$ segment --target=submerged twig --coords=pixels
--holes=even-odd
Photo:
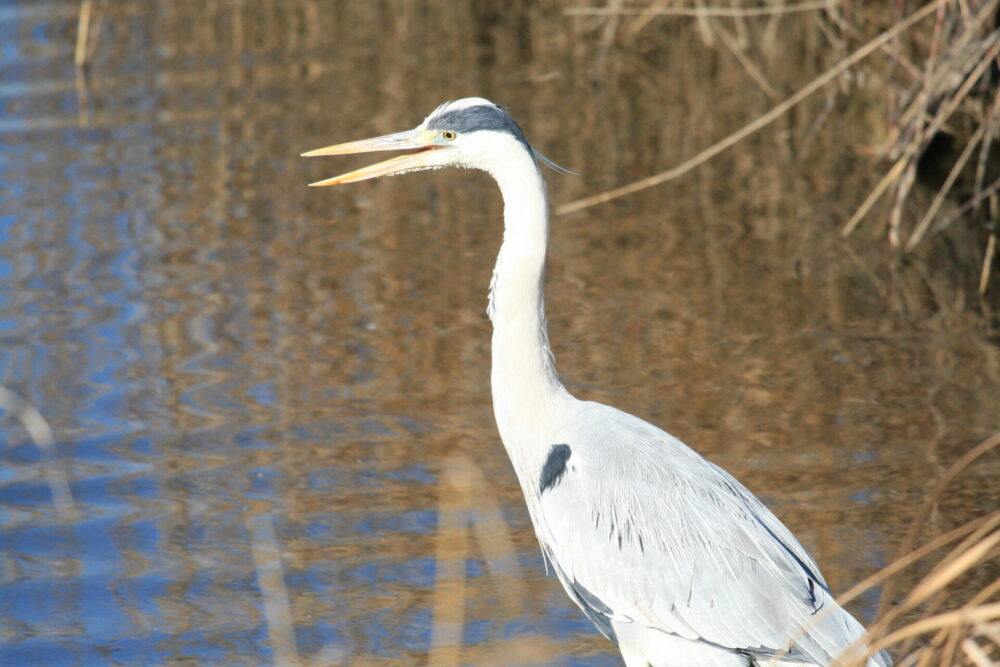
[[[33,405],[8,388],[0,385],[0,408],[17,418],[21,423],[34,443],[45,457],[45,474],[57,515],[61,521],[69,522],[76,516],[76,510],[67,474],[55,459],[56,442],[53,432],[47,421]]]
[[[285,581],[280,548],[278,544],[270,514],[263,513],[256,515],[247,515],[245,518],[258,586],[261,592],[269,644],[273,652],[276,664],[295,667],[301,664],[295,637],[294,626],[289,597]]]
[[[86,66],[89,58],[89,52],[88,47],[91,22],[91,18],[93,11],[93,0],[81,0],[78,22],[76,44],[74,54],[74,62],[76,67],[80,69]]]
[[[89,91],[87,69],[89,58],[89,51],[88,47],[93,6],[93,0],[81,0],[77,29],[77,36],[74,54],[74,77],[78,108],[78,124],[82,126],[89,124]]]
[[[89,124],[89,106],[90,102],[89,85],[89,68],[103,23],[99,18],[100,4],[104,0],[81,0],[77,24],[77,30],[74,57],[75,86],[78,104],[78,123],[82,126]]]

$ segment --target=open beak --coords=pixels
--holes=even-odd
[[[356,141],[330,146],[303,153],[303,157],[349,154],[382,151],[416,149],[413,152],[386,160],[342,175],[308,184],[312,187],[322,187],[355,182],[430,167],[429,153],[441,146],[434,143],[435,133],[415,129],[363,140]]]

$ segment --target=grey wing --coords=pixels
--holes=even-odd
[[[864,631],[861,625],[836,605],[813,559],[775,516],[739,482],[661,430],[627,414],[599,404],[584,403],[589,413],[577,419],[566,437],[565,473],[539,495],[536,524],[541,541],[568,591],[606,636],[611,621],[632,622],[686,638],[763,656],[787,649],[790,657],[826,664]]]

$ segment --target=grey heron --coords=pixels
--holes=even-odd
[[[451,166],[484,170],[497,181],[504,203],[504,233],[489,290],[488,313],[493,324],[491,385],[497,429],[517,475],[541,549],[568,594],[604,636],[617,644],[628,667],[730,667],[756,665],[828,665],[860,654],[864,627],[836,603],[814,560],[776,516],[736,479],[663,430],[613,407],[572,397],[558,377],[548,341],[543,289],[549,223],[546,187],[537,161],[546,161],[528,143],[521,129],[504,109],[483,98],[467,98],[440,105],[414,129],[309,151],[304,157],[396,150],[411,152],[311,185],[320,186],[343,184],[389,175]],[[870,667],[892,664],[882,651],[866,660]]]

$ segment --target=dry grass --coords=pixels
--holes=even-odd
[[[903,2],[862,3],[849,0],[789,3],[784,0],[742,3],[669,3],[652,1],[642,5],[567,9],[566,14],[603,16],[610,21],[624,15],[640,15],[636,20],[696,20],[695,27],[707,36],[719,34],[722,45],[733,53],[733,40],[727,40],[723,21],[744,35],[751,31],[746,22],[758,20],[758,40],[770,43],[778,18],[791,14],[817,22],[826,35],[831,53],[842,54],[835,64],[772,109],[680,165],[614,189],[560,206],[556,213],[565,214],[599,204],[675,179],[772,123],[818,91],[840,84],[841,90],[853,95],[843,76],[848,73],[874,74],[883,81],[889,131],[872,153],[887,170],[843,226],[842,234],[849,235],[886,199],[887,235],[890,246],[904,253],[914,251],[924,240],[962,218],[984,229],[979,291],[984,294],[989,285],[1000,215],[1000,171],[990,159],[1000,128],[1000,88],[997,84],[1000,51],[999,0],[938,0],[924,4]],[[922,207],[913,196],[917,175],[933,141],[946,137],[963,147],[955,155],[934,158],[951,164],[930,203]],[[769,98],[773,96],[766,69],[738,49],[737,60]]]
[[[899,23],[855,51],[767,112],[676,167],[615,189],[562,205],[555,210],[557,215],[570,213],[613,200],[668,181],[678,177],[707,161],[772,123],[815,93],[836,80],[843,73],[883,47],[900,34],[944,4],[947,0],[937,0]]]
[[[933,23],[911,34],[905,43],[894,42],[887,52],[893,63],[889,70],[890,130],[877,150],[877,155],[892,165],[880,183],[844,227],[843,233],[849,234],[869,212],[876,200],[888,192],[890,199],[888,241],[908,252],[914,250],[931,232],[943,229],[960,217],[974,215],[983,202],[994,198],[1000,182],[988,169],[990,152],[1000,127],[1000,91],[993,80],[1000,48],[1000,31],[996,26],[999,0],[983,0],[979,2],[945,2],[937,8]],[[919,219],[907,227],[904,213],[921,161],[934,139],[943,133],[965,144],[930,204],[921,213]],[[971,183],[966,194],[957,195],[955,188],[960,176],[971,175]],[[954,194],[963,202],[948,214],[942,213],[946,198]],[[988,271],[992,257],[986,252],[983,268]],[[988,281],[988,273],[980,284],[983,291]],[[995,245],[996,228],[989,231]],[[988,174],[993,182],[986,183]]]
[[[883,611],[868,632],[869,652],[886,648],[896,654],[898,666],[974,665],[980,667],[1000,665],[1000,578],[969,591],[968,580],[988,580],[989,568],[996,572],[1000,553],[1000,509],[975,519],[917,547],[913,546],[925,529],[928,518],[939,512],[940,504],[953,482],[974,464],[996,454],[995,450],[1000,449],[1000,432],[968,451],[944,473],[927,496],[900,548],[901,555],[890,565],[841,596],[841,602],[849,601],[873,586],[883,583]],[[898,602],[888,605],[901,575],[920,567],[930,569]]]

